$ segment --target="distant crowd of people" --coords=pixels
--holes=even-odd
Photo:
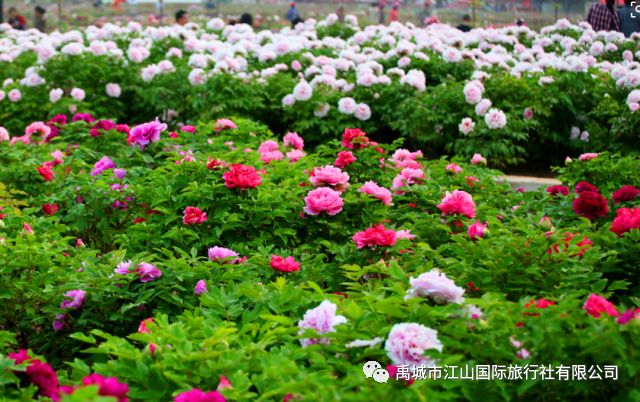
[[[17,30],[26,30],[28,26],[27,20],[23,15],[19,14],[15,7],[10,7],[8,10],[8,18],[7,23]],[[45,19],[46,9],[40,6],[35,6],[34,11],[34,22],[33,27],[38,30],[42,32],[46,32],[46,21]]]
[[[616,31],[621,32],[627,37],[631,36],[634,32],[640,32],[640,15],[633,6],[634,0],[625,0],[625,5],[616,9],[615,4],[615,0],[607,0],[604,4],[597,2],[592,5],[587,16],[587,21],[595,31]]]

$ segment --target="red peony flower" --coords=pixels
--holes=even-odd
[[[620,203],[626,201],[631,201],[636,199],[640,194],[640,190],[634,186],[630,185],[623,186],[612,194],[612,198],[614,203]]]
[[[54,179],[54,175],[51,164],[45,163],[44,164],[36,168],[37,171],[42,177],[45,181],[51,181]]]
[[[223,178],[225,181],[225,186],[230,189],[237,188],[244,190],[251,188],[255,188],[260,185],[262,179],[258,171],[253,167],[240,164],[232,164],[230,171],[223,174]]]
[[[358,159],[349,151],[342,151],[338,153],[338,156],[334,163],[335,166],[342,169],[356,161]]]
[[[346,128],[343,134],[343,138],[341,144],[345,147],[349,149],[360,149],[365,147],[369,145],[369,140],[365,132],[357,128]]]
[[[560,194],[564,196],[570,195],[569,194],[569,188],[565,186],[559,185],[552,185],[554,186],[550,186],[545,190],[551,195],[555,195],[553,196]]]
[[[272,255],[270,264],[271,268],[277,271],[284,272],[294,272],[300,270],[300,263],[295,261],[293,257],[291,256],[284,258],[280,256],[276,255]]]
[[[599,189],[596,186],[584,181],[580,181],[576,186],[575,191],[576,194],[580,194],[583,192],[587,191],[599,193]]]
[[[580,193],[579,197],[574,200],[573,205],[573,209],[575,213],[588,219],[593,220],[597,218],[606,216],[608,212],[608,204],[607,199],[597,192],[589,191],[584,191]]]
[[[42,209],[45,214],[50,216],[55,214],[59,209],[59,207],[58,205],[54,203],[55,204],[44,204],[42,205]]]
[[[610,230],[620,236],[629,231],[633,229],[640,229],[640,207],[635,207],[633,208],[621,208],[617,210],[616,215],[614,219]]]
[[[198,208],[190,206],[184,210],[183,223],[186,225],[194,225],[203,223],[207,221],[207,214]]]

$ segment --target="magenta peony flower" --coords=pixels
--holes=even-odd
[[[58,391],[59,383],[56,373],[50,365],[33,358],[26,369],[26,373],[30,381],[38,387],[39,393],[42,396],[48,397],[55,400],[59,399],[59,395]]]
[[[469,237],[473,240],[477,240],[479,238],[483,238],[487,229],[487,225],[480,222],[481,221],[476,221],[476,222],[468,226],[468,233]]]
[[[160,140],[160,134],[167,129],[167,124],[161,123],[157,120],[150,122],[135,126],[130,131],[128,141],[128,145],[137,146],[142,150],[150,143],[157,142]]]
[[[640,229],[640,207],[635,207],[633,208],[621,208],[616,211],[616,216],[613,221],[610,230],[620,236],[629,231],[633,229]]]
[[[196,285],[194,289],[194,293],[197,297],[198,296],[209,291],[204,280],[199,280]]]
[[[547,187],[546,191],[551,195],[555,196],[559,194],[565,196],[569,195],[570,191],[568,187],[560,185],[553,185],[548,187]]]
[[[120,180],[121,180],[125,177],[127,173],[125,169],[124,169],[117,168],[113,169],[114,176]]]
[[[373,181],[366,181],[358,190],[358,191],[374,197],[379,200],[385,205],[392,205],[392,196],[391,192],[387,189],[378,185]]]
[[[72,290],[65,293],[64,295],[66,298],[70,298],[70,300],[62,300],[60,307],[62,309],[77,309],[81,307],[85,299],[86,293],[84,290],[76,289],[78,290]]]
[[[293,257],[291,256],[285,258],[277,255],[272,255],[270,265],[272,269],[281,272],[294,272],[300,270],[300,263],[295,261]]]
[[[144,283],[154,281],[162,276],[162,272],[158,268],[151,264],[145,262],[141,262],[132,272],[135,272],[140,280],[140,281]]]
[[[410,283],[411,289],[408,290],[404,300],[419,297],[426,297],[430,298],[435,302],[439,304],[453,303],[461,305],[464,301],[464,289],[456,286],[455,282],[450,279],[443,273],[437,269],[432,269],[430,272],[423,273],[416,278],[410,278]]]
[[[223,395],[216,391],[205,392],[201,390],[196,388],[189,391],[186,391],[179,394],[174,398],[174,402],[225,402],[226,400]]]
[[[327,213],[329,215],[335,215],[342,211],[342,209],[344,202],[339,192],[327,187],[320,187],[309,192],[305,198],[305,203],[304,212],[310,215],[318,215],[323,212]]]
[[[294,149],[301,150],[304,148],[304,142],[303,138],[298,135],[297,133],[293,132],[288,132],[283,138],[283,140],[284,146],[293,147]]]
[[[190,206],[184,210],[183,220],[183,224],[188,225],[194,225],[203,223],[207,221],[207,214],[198,208]]]
[[[464,191],[459,190],[455,190],[451,193],[447,192],[441,203],[436,206],[442,211],[442,215],[462,215],[471,218],[475,217],[475,204],[471,195]]]
[[[116,125],[113,121],[109,120],[101,120],[94,124],[90,131],[90,136],[95,137],[97,137],[101,135],[103,131],[108,131],[116,129]]]
[[[612,198],[614,203],[618,203],[635,200],[640,194],[640,190],[634,186],[630,185],[623,186],[612,194]]]
[[[90,173],[93,177],[100,175],[105,170],[116,168],[116,165],[109,157],[105,156],[99,160],[94,166]]]
[[[216,261],[222,263],[229,264],[233,264],[237,262],[239,254],[234,251],[230,249],[216,246],[208,249],[208,256],[211,261]]]
[[[92,114],[86,113],[76,113],[72,118],[72,122],[83,121],[87,123],[91,123],[95,121],[95,118],[90,115]]]
[[[635,308],[637,309],[629,309],[619,316],[616,322],[622,325],[626,324],[633,319],[639,319],[640,317],[640,308]]]
[[[328,186],[339,192],[344,192],[349,186],[348,179],[349,181],[349,176],[346,172],[342,172],[340,168],[335,167],[331,165],[328,165],[320,168],[314,167],[310,175],[310,181],[315,187]]]
[[[380,225],[375,225],[363,231],[356,233],[352,238],[358,249],[366,247],[382,246],[393,246],[396,242],[396,232],[391,229],[385,229],[384,225],[378,224]]]
[[[335,325],[343,324],[347,322],[347,320],[344,316],[336,315],[337,307],[336,305],[325,299],[319,306],[306,312],[302,320],[298,322],[298,326],[300,329],[299,335],[304,334],[305,330],[311,329],[315,330],[318,334],[323,334],[335,332]],[[325,338],[316,339],[318,338],[304,338],[299,340],[303,348],[313,344],[328,344],[329,340]]]
[[[385,344],[385,349],[390,359],[397,365],[405,365],[414,366],[423,365],[432,366],[436,361],[424,355],[424,352],[430,349],[434,349],[441,352],[443,347],[437,336],[437,331],[416,323],[404,323],[394,325],[389,333],[388,338]]]
[[[128,398],[127,395],[129,391],[129,387],[124,383],[120,383],[116,377],[104,377],[96,373],[92,373],[82,379],[82,385],[97,385],[99,389],[98,395],[105,396],[111,396],[117,398],[117,402],[127,402]]]
[[[52,324],[52,327],[55,332],[58,332],[62,330],[66,327],[67,323],[67,316],[64,314],[56,314],[54,320]]]
[[[583,309],[590,315],[596,318],[600,318],[602,312],[610,316],[617,317],[620,315],[613,304],[604,298],[604,297],[591,293],[588,298],[584,304]]]

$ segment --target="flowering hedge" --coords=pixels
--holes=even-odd
[[[633,356],[639,344],[637,259],[640,254],[639,159],[604,153],[582,155],[558,170],[564,185],[525,194],[499,182],[483,155],[428,160],[421,152],[375,142],[363,130],[348,128],[312,152],[298,133],[275,133],[262,123],[235,117],[182,126],[156,120],[129,126],[83,114],[55,116],[50,124],[30,123],[22,135],[0,142],[0,279],[4,284],[0,314],[0,392],[8,399],[48,398],[66,401],[100,400],[97,395],[119,400],[165,400],[186,401],[336,399],[361,400],[413,400],[427,394],[433,400],[488,399],[595,399],[607,395],[613,400],[627,400],[638,388],[638,360]],[[561,381],[521,380],[485,381],[419,380],[411,383],[393,378],[383,385],[364,377],[362,366],[375,360],[392,373],[410,365],[552,365],[619,366],[618,380]]]
[[[184,27],[143,27],[134,21],[123,27],[114,24],[46,35],[35,30],[16,31],[0,25],[0,123],[14,136],[32,121],[45,121],[55,114],[83,111],[124,121],[148,121],[162,115],[167,120],[193,125],[226,115],[236,115],[258,120],[277,132],[293,130],[304,136],[310,146],[336,139],[335,127],[359,127],[380,141],[404,137],[434,157],[445,154],[470,156],[479,151],[495,166],[522,164],[559,164],[567,154],[578,154],[591,149],[619,152],[639,151],[636,139],[640,121],[636,112],[640,106],[637,36],[626,40],[620,32],[594,32],[587,24],[573,25],[564,19],[538,33],[523,27],[472,30],[468,34],[438,23],[425,29],[397,23],[360,28],[352,16],[341,26],[334,16],[322,21],[309,20],[292,30],[254,32],[246,25],[226,26],[221,19],[212,19],[203,26],[191,23]]]

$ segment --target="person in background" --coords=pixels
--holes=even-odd
[[[515,22],[516,22],[516,26],[521,27],[526,25],[525,22],[526,21],[522,18],[517,18]]]
[[[620,23],[621,32],[626,36],[624,37],[629,37],[635,32],[640,32],[640,14],[634,7],[634,0],[625,0],[625,6],[618,9],[618,16]]]
[[[615,0],[606,0],[606,5],[596,2],[592,5],[588,13],[587,21],[591,26],[594,31],[620,31],[620,22],[617,14],[614,9]]]
[[[182,9],[177,11],[175,15],[175,19],[177,24],[182,26],[186,25],[189,21],[188,20],[188,12]]]
[[[239,20],[239,23],[242,24],[246,24],[253,27],[253,18],[251,14],[249,13],[246,13],[242,14]]]
[[[286,15],[286,19],[291,23],[292,28],[296,26],[294,25],[301,21],[301,19],[298,11],[296,7],[296,3],[292,2],[291,4],[290,2],[290,7]]]
[[[467,14],[466,14],[462,16],[462,23],[457,26],[456,28],[461,31],[464,32],[469,32],[472,28],[470,25],[471,17]]]
[[[17,9],[14,7],[10,7],[8,11],[9,18],[8,18],[7,22],[11,25],[13,29],[20,30],[25,30],[26,28],[26,20],[23,15],[18,14]]]
[[[45,16],[46,10],[42,7],[37,5],[34,9],[34,27],[41,32],[45,32],[46,30],[46,23]]]
[[[386,1],[384,0],[380,0],[378,4],[378,12],[379,16],[378,19],[378,23],[381,25],[385,24],[385,16],[384,9],[386,6]]]
[[[397,1],[393,3],[391,12],[390,13],[389,21],[392,22],[398,21],[399,5],[399,4]]]
[[[426,26],[426,20],[432,15],[431,8],[431,0],[424,0],[423,5],[423,7],[417,15],[418,21],[418,26]]]
[[[343,6],[340,6],[337,11],[336,14],[340,23],[344,23],[345,15],[345,10]]]

